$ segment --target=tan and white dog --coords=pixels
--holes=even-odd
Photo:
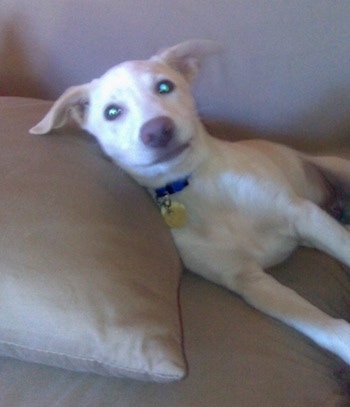
[[[192,271],[241,295],[249,304],[297,329],[322,347],[332,352],[350,364],[350,323],[330,317],[264,272],[264,268],[280,263],[295,250],[298,245],[305,245],[320,249],[350,266],[350,234],[332,215],[344,211],[343,201],[350,188],[350,162],[334,157],[311,157],[274,143],[257,140],[238,142],[225,142],[209,136],[198,118],[190,87],[204,58],[219,51],[219,47],[212,42],[192,40],[167,49],[147,60],[125,62],[113,68],[100,78],[84,85],[70,88],[59,98],[41,122],[31,129],[32,134],[43,134],[64,125],[70,115],[85,129],[96,137],[105,153],[155,197],[167,222],[172,226],[172,234],[185,266]]]

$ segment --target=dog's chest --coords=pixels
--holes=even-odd
[[[236,264],[251,259],[266,268],[285,259],[295,248],[297,243],[290,226],[282,214],[271,209],[275,203],[266,194],[262,195],[255,188],[255,192],[231,190],[229,194],[225,194],[218,184],[213,183],[203,188],[197,184],[192,185],[185,191],[178,196],[179,201],[185,205],[188,215],[187,225],[183,228],[172,230],[173,237],[184,262],[187,267],[197,272],[203,272],[203,266],[213,267],[224,264],[231,268]]]

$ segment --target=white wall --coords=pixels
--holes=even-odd
[[[262,131],[290,133],[297,135],[309,134],[322,137],[329,134],[344,135],[350,132],[350,0],[216,0],[86,0],[0,0],[0,89],[17,74],[18,84],[25,76],[29,82],[34,80],[35,93],[55,97],[68,86],[88,81],[124,59],[145,58],[160,48],[193,37],[215,39],[225,44],[227,53],[207,64],[195,90],[200,110],[206,114],[240,122]]]

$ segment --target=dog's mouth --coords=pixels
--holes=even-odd
[[[188,142],[176,147],[170,151],[164,154],[155,160],[152,164],[159,164],[170,161],[177,158],[178,157],[190,147],[190,142]]]

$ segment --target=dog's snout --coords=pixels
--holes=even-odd
[[[143,125],[140,131],[140,137],[143,143],[147,146],[155,148],[166,147],[172,138],[174,134],[175,130],[175,125],[172,119],[168,118],[170,117],[163,116],[152,119]]]

